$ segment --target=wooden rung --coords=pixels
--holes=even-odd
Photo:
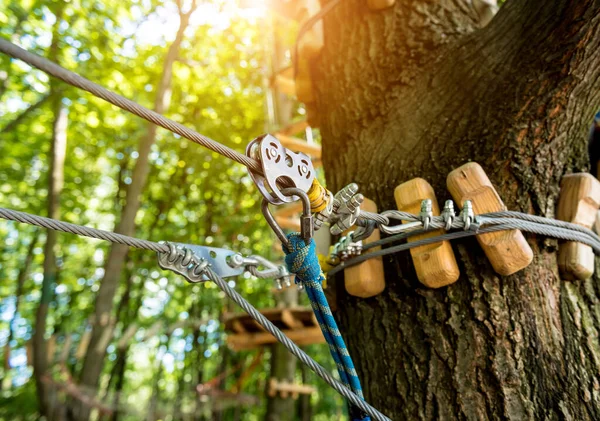
[[[286,217],[297,216],[301,214],[303,205],[302,205],[301,201],[298,201],[286,206],[281,206],[276,209],[272,214],[276,217],[280,217],[284,218]]]
[[[128,344],[135,334],[137,332],[138,328],[137,324],[133,323],[129,325],[119,340],[117,346],[119,349],[123,349],[127,347]]]
[[[296,319],[293,314],[289,309],[283,309],[281,315],[281,319],[284,324],[290,329],[294,330],[296,329],[300,329],[304,327],[303,323]]]
[[[346,290],[349,294],[357,297],[366,298],[372,297],[381,293],[385,288],[385,278],[382,257],[377,257],[363,262],[355,266],[344,269],[344,281]],[[365,198],[360,209],[371,212],[377,212],[377,205],[372,201]],[[363,241],[363,245],[380,239],[380,232],[376,228],[373,233]],[[370,251],[380,250],[379,246]]]
[[[460,274],[458,267],[451,245],[449,241],[441,241],[441,242],[417,247],[410,249],[417,276],[421,283],[431,288],[439,288],[456,282]],[[394,194],[398,210],[419,215],[422,201],[429,198],[432,202],[432,211],[434,216],[440,215],[440,211],[436,197],[432,187],[427,181],[421,178],[415,178],[396,187]],[[412,236],[406,241],[410,242],[438,236],[445,232],[441,230],[436,230],[417,236]]]
[[[600,182],[590,174],[584,173],[566,175],[562,180],[557,213],[557,219],[578,224],[588,228],[593,226],[600,207]],[[593,249],[587,245],[575,242],[565,242],[560,244],[558,262],[560,271],[565,278],[585,280],[592,276],[594,272],[595,260]]]
[[[245,328],[242,323],[238,320],[234,320],[232,321],[232,325],[231,327],[234,332],[239,333],[245,333],[247,332]]]
[[[367,0],[367,4],[370,9],[373,10],[380,10],[388,8],[394,5],[395,4],[395,0]]]
[[[279,393],[282,398],[287,398],[290,394],[293,399],[297,399],[300,394],[305,394],[309,395],[316,392],[316,387],[306,385],[291,383],[284,381],[279,381],[275,378],[271,378],[269,381],[269,389],[268,393],[270,397],[275,397]]]
[[[321,158],[321,146],[316,144],[310,144],[303,140],[298,138],[296,138],[279,133],[275,133],[275,137],[280,141],[283,146],[295,152],[302,152],[312,157],[319,159]]]
[[[254,349],[277,342],[276,338],[268,332],[259,332],[257,333],[249,333],[228,335],[227,340],[228,345],[235,351],[249,350]],[[286,336],[287,336],[298,345],[320,344],[325,342],[325,339],[319,326],[294,330],[285,330]]]
[[[293,122],[282,128],[278,130],[278,133],[285,135],[291,136],[305,131],[309,126],[308,122],[305,118],[304,120],[300,120],[295,122]]]
[[[274,216],[275,220],[279,226],[283,229],[287,229],[295,231],[298,231],[300,227],[300,219],[298,218],[283,218],[278,216]]]
[[[485,172],[479,164],[472,162],[464,165],[452,171],[447,178],[447,186],[456,203],[462,208],[464,201],[471,200],[475,214],[480,214],[507,210],[505,206]],[[528,266],[533,258],[533,252],[520,230],[509,230],[478,235],[477,239],[497,274],[508,276]]]

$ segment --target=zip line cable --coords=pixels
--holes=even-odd
[[[382,414],[333,377],[327,370],[315,361],[301,349],[278,328],[264,316],[223,279],[211,269],[207,268],[205,272],[206,276],[268,332],[270,333],[303,363],[313,371],[335,390],[356,406],[378,421],[392,421]],[[170,248],[167,244],[163,244],[131,237],[106,231],[78,225],[0,207],[0,218],[50,229],[108,241],[115,243],[122,244],[159,253],[170,253]]]
[[[451,226],[457,228],[463,227],[462,231],[449,232],[435,237],[423,239],[364,254],[345,261],[328,272],[329,276],[347,268],[373,258],[391,254],[428,244],[488,233],[516,229],[569,241],[575,241],[591,246],[596,254],[600,254],[600,236],[588,229],[572,223],[515,212],[504,211],[480,215],[471,225],[471,229],[464,230],[464,221],[456,219]],[[236,291],[227,284],[221,277],[208,267],[205,272],[206,276],[222,290],[247,313],[305,364],[333,388],[357,407],[378,421],[388,421],[389,419],[367,403],[356,394],[330,375],[326,370],[303,351]],[[160,253],[170,253],[171,249],[168,245],[65,222],[0,207],[0,218],[116,243]],[[439,228],[439,224],[444,224],[440,217],[433,217],[427,230],[421,229],[398,234],[379,241],[378,245],[420,234]],[[405,220],[418,221],[420,216],[393,211],[384,216],[401,217]],[[374,247],[375,241],[366,246]]]
[[[4,208],[0,208],[0,218],[58,231],[75,234],[81,236],[108,241],[114,243],[121,244],[136,248],[157,252],[169,252],[169,247],[164,244],[143,240],[112,232],[92,228],[31,214]]]
[[[224,145],[162,115],[138,104],[99,85],[36,54],[29,52],[14,44],[0,37],[0,52],[22,61],[46,73],[59,79],[68,84],[86,91],[120,108],[179,135],[241,164],[262,175],[262,168],[259,162]]]

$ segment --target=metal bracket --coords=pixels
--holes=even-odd
[[[234,259],[240,254],[231,250],[179,243],[174,243],[166,242],[170,249],[169,253],[158,253],[158,261],[161,268],[172,271],[185,277],[188,281],[193,283],[202,282],[209,280],[205,272],[209,268],[222,278],[234,277],[241,275],[245,271],[245,267],[234,267],[229,264],[230,259]]]
[[[298,197],[285,195],[278,184],[285,180],[290,181],[293,186],[305,192],[309,190],[315,176],[315,171],[309,156],[303,153],[296,153],[286,148],[273,136],[266,134],[251,141],[246,147],[246,155],[260,161],[263,171],[263,176],[250,171],[250,175],[264,198],[271,204],[277,205],[297,201]]]

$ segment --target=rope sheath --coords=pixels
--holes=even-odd
[[[322,283],[325,277],[320,267],[317,255],[315,241],[311,240],[307,246],[299,233],[293,233],[288,235],[289,247],[282,247],[286,254],[285,261],[290,272],[296,274],[296,282],[300,282],[305,288],[316,318],[330,349],[331,354],[336,364],[342,382],[361,398],[363,398],[362,388],[351,357],[329,306],[322,287]],[[367,420],[371,419],[362,417],[358,419]]]

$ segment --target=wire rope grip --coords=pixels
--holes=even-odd
[[[557,219],[581,225],[590,229],[594,223],[600,204],[600,182],[589,173],[578,173],[564,176],[562,180],[557,212]],[[592,247],[581,243],[568,241],[560,244],[559,248],[558,263],[561,273],[565,278],[585,280],[593,275],[595,266],[595,258]]]
[[[456,282],[460,274],[453,250],[449,241],[440,241],[442,242],[412,248],[410,251],[419,281],[430,288],[439,288]],[[433,189],[427,181],[421,178],[416,178],[396,186],[394,195],[398,210],[414,214],[419,214],[423,227],[427,230],[433,216],[440,214],[438,203]],[[434,237],[443,234],[443,230],[439,229],[422,234],[412,236],[406,241],[410,242],[422,239]],[[407,224],[411,221],[403,221],[403,224]]]
[[[478,163],[470,162],[452,171],[447,177],[447,187],[456,202],[460,204],[469,201],[472,205],[474,213],[481,214],[501,211],[505,211],[506,207],[483,169]],[[478,235],[477,239],[493,268],[498,274],[508,276],[523,269],[529,265],[533,258],[533,252],[521,231],[516,229]]]
[[[340,190],[334,197],[332,209],[330,233],[333,235],[339,235],[354,225],[358,219],[360,212],[360,207],[364,200],[364,196],[358,192],[358,185],[355,183],[351,183]]]
[[[344,283],[347,292],[351,295],[362,298],[369,298],[380,294],[386,288],[383,263],[383,257],[377,257],[362,262],[357,265],[344,269]],[[357,239],[358,230],[347,234],[346,237],[348,237],[354,242],[362,246],[380,239],[380,233],[378,229],[373,229],[367,237],[361,240]],[[364,210],[375,213],[377,212],[377,205],[371,200],[365,198],[361,207]],[[359,254],[363,251],[361,246],[359,250],[357,247],[350,251]],[[374,247],[372,251],[379,250],[381,247]]]
[[[178,243],[164,242],[169,248],[168,252],[158,252],[158,265],[163,269],[172,271],[184,277],[190,282],[195,283],[208,281],[207,271],[211,270],[221,278],[228,278],[240,276],[247,270],[259,278],[274,278],[277,285],[281,285],[282,281],[287,286],[291,285],[290,275],[285,266],[275,264],[261,256],[254,255],[249,257],[245,257],[239,253],[231,250],[220,248]]]

